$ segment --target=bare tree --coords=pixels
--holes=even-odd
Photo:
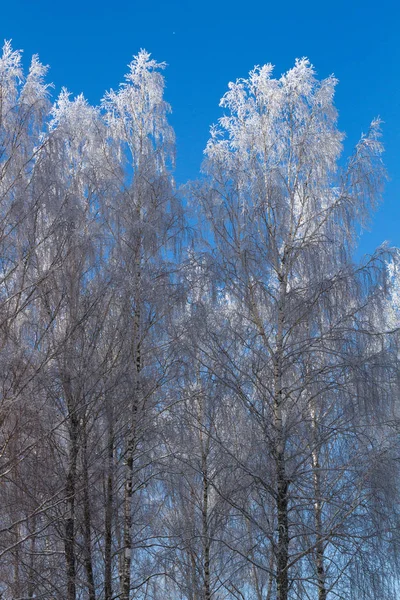
[[[260,428],[259,438],[264,458],[263,473],[253,473],[275,505],[273,512],[260,527],[270,543],[263,567],[266,572],[274,564],[274,591],[278,600],[286,600],[290,595],[307,593],[301,563],[313,557],[316,567],[306,580],[317,587],[320,600],[327,596],[325,552],[339,530],[356,515],[363,496],[361,478],[348,488],[348,476],[361,454],[360,447],[349,440],[349,412],[372,399],[368,391],[355,386],[358,372],[369,363],[362,346],[386,330],[377,313],[385,298],[386,264],[382,250],[358,268],[352,266],[351,253],[356,238],[355,225],[364,222],[379,197],[384,176],[380,159],[379,122],[373,121],[368,136],[363,136],[343,173],[337,167],[343,135],[336,129],[336,113],[332,101],[336,80],[332,77],[318,83],[308,61],[302,60],[278,80],[271,78],[271,65],[253,69],[248,79],[233,82],[220,104],[229,111],[214,129],[206,150],[207,183],[194,189],[195,198],[200,199],[211,230],[216,287],[220,298],[218,327],[208,328],[200,341],[204,360],[216,372],[224,372],[223,381],[243,404]],[[334,509],[329,525],[323,523],[328,498],[321,489],[323,474],[319,453],[325,440],[333,456],[325,468],[342,505]],[[346,570],[340,566],[331,579],[329,590]],[[352,422],[350,438],[364,424]],[[313,520],[303,518],[313,505]],[[304,497],[306,479],[312,484]],[[355,533],[348,529],[347,540]],[[306,438],[304,425],[310,424]]]
[[[118,160],[113,168],[116,175],[113,205],[110,211],[110,226],[114,240],[113,255],[110,263],[117,273],[117,284],[120,288],[119,308],[124,326],[125,347],[124,352],[126,386],[123,392],[126,402],[126,423],[122,450],[125,467],[120,566],[121,599],[126,600],[130,598],[134,527],[133,512],[135,490],[141,490],[142,484],[136,461],[144,450],[146,433],[154,415],[154,406],[158,391],[168,377],[168,342],[165,325],[170,310],[167,299],[173,297],[170,284],[172,272],[175,268],[172,258],[181,221],[181,209],[175,198],[171,173],[174,157],[174,134],[167,121],[168,106],[163,99],[164,80],[159,71],[166,66],[151,59],[147,52],[141,51],[130,64],[126,80],[117,92],[111,91],[104,98],[103,105],[112,148]]]
[[[161,65],[143,50],[132,60],[123,85],[107,93],[97,108],[63,90],[51,106],[45,68],[35,56],[25,78],[20,55],[5,42],[0,69],[0,595],[12,598],[115,600],[179,598],[187,600],[293,600],[297,598],[395,598],[399,552],[399,486],[398,253],[383,247],[357,265],[351,260],[359,229],[366,223],[380,195],[385,175],[380,156],[379,122],[374,121],[343,169],[339,167],[342,139],[333,102],[335,78],[319,81],[305,58],[279,79],[272,78],[272,66],[256,67],[247,78],[231,84],[221,103],[226,112],[207,144],[203,180],[191,186],[192,203],[189,223],[205,230],[186,243],[183,214],[186,203],[177,192],[173,178],[175,137],[168,122]]]

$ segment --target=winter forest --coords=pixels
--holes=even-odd
[[[267,63],[230,85],[220,104],[223,115],[211,129],[198,179],[178,188],[174,181],[174,133],[168,121],[170,108],[164,99],[164,66],[143,50],[132,60],[124,82],[96,107],[64,90],[54,100],[44,67],[36,55],[24,74],[20,54],[6,41],[0,61],[0,599],[5,600],[370,600],[395,599],[399,584],[400,550],[399,251],[386,245],[357,262],[354,257],[359,237],[381,197],[386,174],[381,158],[380,122],[374,119],[349,158],[344,157],[334,101],[335,77],[319,80],[309,60],[300,59],[281,77]]]

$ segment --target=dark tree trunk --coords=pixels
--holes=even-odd
[[[207,469],[207,458],[203,449],[202,463],[203,473],[203,496],[202,519],[202,526],[203,550],[204,556],[203,556],[204,600],[211,600],[210,572],[210,544],[208,522],[208,517],[209,485]]]
[[[276,499],[278,534],[278,539],[276,557],[276,568],[277,600],[287,600],[289,588],[289,576],[288,572],[289,554],[289,533],[288,510],[288,491],[289,483],[286,476],[285,443],[285,436],[283,420],[283,404],[284,400],[283,389],[283,373],[284,357],[283,346],[285,319],[286,277],[283,273],[279,276],[280,282],[280,291],[278,309],[278,321],[274,375],[275,384],[274,411],[276,442],[275,454],[276,458],[276,466],[277,490]]]
[[[113,494],[114,444],[114,439],[112,415],[109,418],[107,454],[107,469],[106,492],[105,523],[105,574],[104,578],[105,600],[111,600],[112,596],[112,525],[113,503],[114,503]]]
[[[285,476],[283,457],[278,454],[277,467],[277,474],[278,478],[277,489],[278,537],[277,559],[276,561],[277,567],[277,600],[287,600],[289,587],[288,572],[289,552],[288,517],[288,483]]]
[[[324,554],[323,523],[322,518],[323,504],[321,490],[321,479],[319,455],[320,452],[318,434],[318,425],[315,407],[312,407],[312,421],[313,441],[312,462],[313,472],[314,494],[314,512],[316,541],[315,554],[317,576],[318,588],[318,600],[326,600],[327,596]]]
[[[89,476],[87,440],[87,434],[86,423],[82,430],[83,438],[83,516],[84,558],[84,562],[86,574],[89,600],[96,600],[94,577],[93,570],[92,548],[91,539],[92,535],[91,512],[89,486]]]
[[[78,420],[73,411],[70,415],[70,444],[68,469],[66,479],[66,507],[65,530],[65,538],[64,542],[67,580],[67,600],[76,600],[76,575],[75,534],[75,501],[77,477],[78,436]]]
[[[134,457],[137,445],[137,422],[141,392],[140,387],[141,353],[139,338],[140,334],[140,313],[139,308],[137,308],[134,321],[134,365],[136,378],[134,394],[132,399],[131,410],[131,419],[127,437],[126,459],[126,472],[124,490],[124,522],[122,567],[121,590],[121,600],[129,600],[130,593],[131,579],[132,549],[132,528],[133,524],[132,515],[133,483],[133,471]]]

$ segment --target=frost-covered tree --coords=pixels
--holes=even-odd
[[[41,205],[38,217],[38,228],[47,231],[46,241],[35,253],[39,273],[47,272],[52,264],[56,266],[40,285],[40,315],[50,320],[40,351],[50,355],[42,380],[48,403],[56,416],[57,432],[54,441],[61,462],[55,467],[64,503],[58,516],[63,525],[58,532],[65,556],[66,597],[72,600],[76,597],[77,577],[83,564],[89,597],[93,600],[95,596],[94,571],[91,542],[91,517],[89,492],[88,435],[95,412],[102,372],[95,353],[100,340],[106,291],[102,274],[104,237],[100,213],[102,188],[104,188],[104,136],[98,111],[88,105],[82,96],[71,101],[67,92],[63,90],[53,107],[44,146],[38,157],[36,187],[41,196]]]
[[[271,66],[256,67],[247,78],[231,84],[221,103],[225,111],[207,146],[203,180],[192,187],[195,201],[188,224],[205,224],[204,238],[194,235],[185,254],[184,202],[176,191],[173,177],[175,141],[164,96],[163,65],[140,50],[118,90],[107,92],[98,108],[63,90],[51,104],[45,68],[35,56],[26,75],[18,52],[6,41],[0,61],[0,591],[3,598],[102,599],[267,600],[394,597],[399,546],[398,337],[398,255],[384,247],[358,265],[351,262],[359,228],[365,224],[380,195],[384,174],[380,156],[379,123],[375,120],[345,165],[341,157],[342,139],[333,102],[335,78],[319,81],[305,58],[279,79],[273,79]]]
[[[181,224],[181,208],[176,199],[171,171],[174,163],[174,134],[167,120],[169,105],[163,100],[164,80],[160,72],[166,65],[155,62],[146,51],[141,51],[130,64],[125,83],[118,90],[107,93],[102,103],[115,179],[107,214],[112,237],[109,264],[118,293],[115,305],[123,325],[124,370],[125,384],[121,389],[125,404],[124,410],[125,418],[121,451],[124,465],[120,528],[121,544],[119,559],[120,593],[123,600],[129,600],[133,576],[134,585],[139,588],[142,584],[139,566],[143,557],[143,540],[148,530],[138,507],[151,474],[146,468],[154,449],[150,436],[156,412],[160,407],[162,388],[171,376],[170,371],[173,365],[170,343],[166,327],[174,300],[171,275],[176,269],[174,254],[177,247],[177,237]],[[140,544],[136,548],[135,535],[139,536]],[[136,571],[131,574],[133,563]]]
[[[383,249],[362,265],[352,266],[352,253],[357,237],[357,227],[365,223],[381,192],[384,175],[380,156],[379,121],[373,121],[369,133],[363,136],[345,167],[339,168],[342,135],[337,128],[333,97],[336,81],[333,76],[319,82],[309,61],[303,59],[279,79],[273,79],[271,64],[253,69],[248,78],[231,83],[220,105],[227,111],[213,130],[205,152],[206,183],[193,191],[208,219],[219,305],[212,331],[208,328],[199,343],[208,366],[223,374],[225,383],[258,426],[260,451],[264,459],[255,462],[253,475],[273,509],[258,526],[265,536],[266,548],[260,567],[273,575],[273,595],[279,600],[311,593],[315,586],[320,600],[324,600],[331,589],[339,589],[361,541],[375,535],[370,529],[364,539],[359,525],[369,509],[365,494],[368,461],[378,465],[380,452],[368,455],[359,428],[367,427],[367,415],[378,408],[372,390],[381,383],[381,375],[370,366],[371,354],[368,350],[386,329],[380,312],[384,304],[386,271]],[[360,384],[360,373],[368,373],[368,387]],[[364,466],[356,478],[354,472],[361,459]]]
[[[32,542],[31,532],[35,529],[36,514],[42,510],[41,501],[33,501],[27,496],[31,482],[29,477],[32,467],[38,463],[43,444],[43,424],[38,415],[47,413],[42,397],[38,391],[36,377],[41,365],[37,360],[36,351],[40,341],[36,317],[39,279],[34,267],[35,251],[46,240],[35,230],[40,201],[35,186],[37,155],[43,145],[42,131],[49,110],[48,87],[43,80],[47,70],[34,55],[26,77],[22,69],[21,52],[13,50],[9,42],[5,42],[0,59],[0,246],[1,264],[0,287],[0,360],[1,364],[0,387],[0,477],[2,492],[0,559],[1,569],[0,590],[5,584],[15,598],[24,593],[23,576],[29,571],[32,578],[31,563],[23,554]],[[34,401],[27,403],[29,396]]]

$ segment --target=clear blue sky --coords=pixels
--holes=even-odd
[[[230,80],[245,76],[254,65],[270,62],[276,65],[275,75],[279,75],[292,66],[296,57],[308,56],[321,78],[333,73],[340,79],[336,98],[340,128],[347,133],[346,152],[350,151],[362,131],[366,131],[372,118],[379,115],[384,121],[385,160],[390,178],[382,205],[369,232],[364,234],[361,241],[361,252],[370,252],[385,239],[400,247],[400,9],[396,0],[347,0],[302,2],[291,0],[271,3],[267,0],[204,0],[200,2],[157,0],[152,2],[75,0],[60,2],[53,0],[3,0],[1,8],[0,39],[12,39],[14,48],[23,49],[26,65],[33,53],[38,53],[42,61],[51,67],[49,78],[55,85],[55,94],[65,85],[74,95],[81,92],[96,105],[106,89],[118,86],[133,55],[142,47],[151,52],[155,59],[168,62],[166,97],[173,109],[171,120],[177,135],[177,178],[179,182],[197,177],[210,125],[221,115],[218,103]]]

